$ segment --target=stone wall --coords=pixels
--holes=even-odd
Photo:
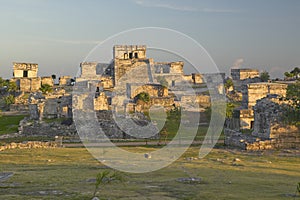
[[[61,76],[59,79],[59,85],[62,86],[66,86],[67,84],[67,86],[71,85],[71,81],[72,77],[70,76]]]
[[[13,142],[9,144],[3,145],[5,146],[0,146],[0,152],[5,150],[12,149],[25,149],[48,148],[54,148],[58,147],[58,144],[55,142],[49,142],[31,141],[27,141],[29,142],[15,143]]]
[[[253,69],[231,69],[231,75],[233,80],[241,80],[258,77],[260,76],[259,70]]]
[[[234,90],[236,90],[238,92],[242,92],[242,88],[243,90],[244,88],[247,84],[253,83],[257,83],[262,82],[261,78],[259,77],[255,77],[253,78],[249,78],[241,80],[233,80]]]
[[[113,78],[109,76],[102,76],[100,79],[100,86],[104,88],[102,89],[109,89],[114,87],[114,85]]]
[[[95,62],[84,62],[80,64],[81,73],[80,77],[83,78],[93,78],[97,77],[97,75],[96,71],[97,65],[99,63]]]
[[[10,104],[9,110],[12,111],[24,112],[28,112],[29,108],[28,103],[27,105],[21,104]]]
[[[251,83],[244,87],[242,91],[243,95],[243,99],[242,103],[243,107],[251,109],[256,103],[256,101],[265,97],[270,94],[274,94],[285,97],[286,95],[287,84],[271,83]]]
[[[203,75],[199,74],[197,74],[193,73],[192,75],[193,83],[196,84],[200,84],[205,82],[204,79]]]
[[[147,82],[152,82],[152,78],[150,75],[151,71],[149,71],[149,67],[150,67],[153,60],[151,59],[142,59],[134,60],[136,59],[127,60],[115,59],[114,64],[114,81],[116,86],[119,82],[122,77],[122,82],[133,83],[137,82],[134,80],[138,79],[137,80],[141,79],[141,78]]]
[[[249,141],[254,142],[255,140],[254,138],[246,135],[238,131],[233,130],[224,128],[224,133],[225,139],[224,141],[225,145],[232,147],[234,147],[246,150],[246,145],[245,141]]]
[[[39,91],[39,90],[41,86],[41,78],[39,77],[35,77],[37,78],[20,78],[17,82],[17,83],[19,87],[20,91],[25,92],[35,92]]]
[[[56,136],[77,136],[77,133],[76,128],[74,123],[68,119],[69,120],[53,120],[52,122],[48,122],[31,120],[30,120],[26,118],[23,120],[21,120],[19,127],[19,131],[22,135],[27,136],[46,136],[54,138]]]
[[[130,132],[133,127],[127,126],[129,127],[126,127],[127,123],[126,120],[134,120],[135,123],[139,124],[141,128],[141,124],[145,125],[149,123],[149,122],[145,117],[143,114],[139,113],[132,114],[131,118],[130,119],[125,117],[126,116],[118,116],[118,123],[122,124],[122,127],[126,129],[126,131],[124,132],[120,129],[113,116],[113,115],[112,111],[97,111],[96,114],[98,118],[99,122],[99,124],[102,130],[106,135],[108,137],[112,139],[131,139],[136,137],[134,137],[125,133]],[[143,131],[135,130],[133,130],[135,134],[141,134],[137,138],[143,138]],[[152,139],[157,138],[160,136],[158,134],[151,137]]]
[[[186,103],[198,103],[200,107],[204,107],[205,108],[210,107],[211,103],[211,101],[210,96],[206,95],[195,95],[197,96],[193,95],[189,96],[186,95],[181,97],[181,102]]]
[[[183,75],[182,77],[184,81],[190,84],[193,84],[194,82],[192,76],[193,75]]]
[[[253,135],[246,134],[236,131],[228,129],[224,129],[225,141],[225,145],[245,150],[252,151],[266,150],[275,149],[300,149],[300,138],[299,133],[286,134],[282,134],[277,138],[272,138],[264,139],[257,137]]]
[[[238,109],[234,110],[234,118],[239,119],[240,123],[240,129],[252,129],[254,124],[254,113],[252,109]]]
[[[150,97],[167,97],[168,95],[168,89],[159,84],[147,84],[143,85],[135,84],[127,84],[127,94],[128,98],[134,99],[137,95],[143,92],[149,93]]]
[[[41,80],[41,84],[43,85],[47,84],[51,86],[55,85],[54,84],[54,79],[53,81],[52,77],[42,77]]]
[[[94,110],[98,111],[101,110],[107,110],[109,109],[108,100],[107,102],[107,97],[104,92],[101,92],[98,97],[97,96],[94,100]]]

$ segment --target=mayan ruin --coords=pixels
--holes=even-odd
[[[300,200],[300,58],[299,53],[300,11],[300,1],[260,1],[232,0],[228,1],[132,0],[112,1],[2,0],[0,10],[1,17],[0,48],[0,200],[206,200]]]

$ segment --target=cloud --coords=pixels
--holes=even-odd
[[[182,6],[174,5],[166,3],[157,3],[153,2],[151,3],[146,1],[140,0],[136,0],[135,2],[136,4],[144,7],[148,7],[163,8],[171,10],[184,11],[198,11],[198,9],[193,7],[186,6]]]
[[[171,2],[162,3],[161,1],[159,2],[143,0],[134,0],[133,2],[138,5],[143,7],[162,8],[166,9],[180,11],[193,12],[197,12],[216,13],[236,13],[240,11],[236,10],[222,9],[206,8],[199,8],[192,6],[185,6],[174,4],[174,2],[171,3]]]
[[[232,69],[237,69],[241,68],[243,63],[244,63],[244,59],[242,58],[240,58],[236,60],[231,68]]]
[[[215,9],[206,8],[202,9],[203,12],[214,13],[236,13],[241,12],[239,10],[235,10],[225,9]]]

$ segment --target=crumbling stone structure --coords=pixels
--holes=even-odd
[[[38,64],[32,63],[20,63],[14,62],[13,65],[13,72],[14,78],[10,80],[14,82],[15,82],[20,90],[20,91],[27,92],[33,92],[38,91],[41,85],[41,78],[39,77],[37,77],[38,68]]]
[[[72,118],[72,99],[71,95],[63,96],[61,96],[57,98],[50,97],[45,97],[40,94],[42,93],[34,93],[30,95],[29,100],[29,109],[30,119],[37,120],[41,120],[44,118],[48,119],[55,118]]]
[[[25,92],[29,93],[32,92],[38,92],[42,84],[47,84],[51,86],[55,85],[54,84],[54,80],[50,77],[39,77],[37,76],[38,70],[38,64],[32,63],[22,63],[14,62],[13,65],[13,73],[14,77],[9,81],[15,82],[18,88],[21,92]]]
[[[238,147],[247,150],[263,150],[267,149],[290,148],[300,148],[300,128],[293,125],[286,124],[283,119],[286,111],[285,109],[291,102],[285,100],[277,95],[270,95],[266,97],[257,101],[257,103],[254,107],[254,118],[253,131],[250,135],[242,133],[236,130],[229,129],[225,129],[225,144],[231,146]]]
[[[242,95],[243,93],[242,100],[242,107],[234,111],[234,117],[239,119],[240,121],[240,128],[243,129],[253,129],[254,121],[254,113],[252,109],[256,104],[257,100],[261,99],[267,96],[268,95],[273,95],[271,94],[282,96],[280,97],[285,97],[286,95],[287,84],[275,83],[269,83],[261,82],[259,83],[253,83],[243,86]]]

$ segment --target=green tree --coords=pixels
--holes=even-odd
[[[300,68],[299,67],[295,67],[294,69],[289,72],[285,72],[284,74],[286,78],[292,78],[299,79],[300,77]]]
[[[8,92],[16,92],[18,88],[16,83],[14,82],[8,82],[7,89]]]
[[[300,81],[298,81],[294,84],[292,84],[288,85],[287,90],[286,97],[290,99],[294,99],[295,101],[296,102],[300,100]]]
[[[287,107],[285,113],[285,118],[284,120],[289,124],[295,125],[299,127],[300,127],[300,87],[300,81],[298,81],[294,84],[288,85],[287,89],[286,98],[287,100],[291,100],[292,104]]]
[[[267,71],[263,71],[260,75],[260,79],[264,82],[268,82],[268,81],[270,78],[270,76],[268,72]]]
[[[290,72],[293,76],[293,77],[297,78],[295,79],[299,78],[300,73],[300,69],[297,67],[296,67]]]
[[[14,95],[10,95],[12,94],[9,95],[4,97],[5,104],[9,106],[10,105],[15,103],[15,99]]]
[[[294,77],[292,76],[294,75],[289,72],[285,72],[284,74],[286,78],[289,78]]]
[[[231,87],[233,87],[233,83],[232,79],[228,78],[225,82],[224,86],[226,90],[226,91]]]
[[[17,91],[18,87],[17,89],[17,84],[14,82],[8,81],[10,80],[5,80],[0,77],[0,87],[6,87],[8,92],[13,92]]]
[[[6,82],[1,76],[0,79],[0,86],[1,88],[5,86],[6,86]]]
[[[48,84],[43,84],[40,89],[40,90],[43,94],[47,94],[52,92],[53,90],[53,88]]]

